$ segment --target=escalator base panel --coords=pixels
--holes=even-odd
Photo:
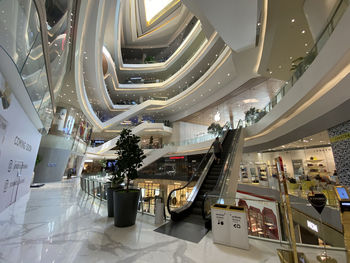
[[[195,243],[199,243],[203,237],[207,234],[208,230],[204,226],[183,221],[177,222],[169,221],[171,222],[169,222],[154,230],[154,231],[184,240],[189,241]]]

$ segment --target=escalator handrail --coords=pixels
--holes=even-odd
[[[226,179],[228,175],[229,168],[228,163],[229,165],[232,161],[232,160],[235,155],[237,148],[238,139],[239,139],[242,127],[242,120],[239,120],[232,143],[229,150],[229,156],[227,156],[225,163],[222,168],[219,178],[213,190],[206,192],[203,197],[202,206],[202,215],[203,219],[206,219],[205,208],[205,203],[208,196],[209,195],[213,195],[218,196],[219,199],[221,196],[222,185],[225,180],[226,182]]]
[[[233,158],[235,155],[237,147],[238,140],[240,136],[240,134],[242,127],[242,120],[240,120],[237,125],[236,131],[235,132],[234,137],[231,144],[228,152],[229,154],[227,157],[220,173],[219,179],[217,181],[216,185],[213,190],[215,192],[219,191],[222,187],[223,182],[225,181],[228,175],[229,166],[232,162]]]
[[[173,192],[181,190],[187,187],[193,180],[195,178],[198,176],[198,172],[202,172],[197,169],[198,170],[194,173],[192,175],[188,182],[183,186],[172,190],[169,194],[167,200],[167,209],[170,214],[174,213],[176,211],[171,211],[170,208],[171,197]],[[212,154],[211,152],[210,152],[213,147],[213,143],[209,148],[207,152],[203,158],[198,166],[199,169],[201,166],[207,158],[210,154],[210,156],[208,159],[209,161]],[[222,137],[222,141],[224,141],[228,133],[229,129],[228,128]],[[204,169],[203,170],[204,172]]]

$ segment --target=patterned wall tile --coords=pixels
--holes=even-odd
[[[350,120],[341,124],[331,128],[327,131],[331,140],[331,144],[333,152],[335,163],[340,184],[343,185],[350,186],[350,136],[348,136],[350,132]]]

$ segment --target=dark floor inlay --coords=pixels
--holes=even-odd
[[[178,222],[176,222],[170,221],[169,223],[165,224],[158,228],[154,230],[154,231],[181,239],[192,242],[197,243],[199,243],[202,238],[206,235],[208,231],[205,227],[200,225],[182,221]]]

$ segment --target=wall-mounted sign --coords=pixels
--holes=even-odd
[[[308,220],[307,221],[307,227],[316,232],[318,232],[318,226],[312,222]]]
[[[9,97],[10,104],[5,107],[0,99],[0,186],[0,212],[13,203],[29,191],[33,173],[33,170],[40,142],[41,135],[29,119],[19,103],[13,93]],[[10,87],[0,72],[0,90],[2,91]],[[22,90],[25,90],[24,85]]]

